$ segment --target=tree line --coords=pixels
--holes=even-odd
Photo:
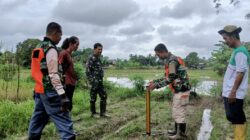
[[[214,69],[218,74],[222,75],[225,70],[232,51],[223,41],[221,41],[214,45],[219,48],[212,52],[212,57],[208,59],[204,58],[200,58],[197,52],[192,52],[188,54],[185,58],[183,58],[185,62],[187,67],[191,69],[202,69],[206,67],[210,67]],[[26,40],[17,44],[15,51],[8,51],[0,52],[0,64],[15,64],[25,68],[29,68],[31,63],[31,53],[34,48],[42,41],[38,39],[26,39]],[[130,54],[128,59],[111,59],[107,56],[103,56],[101,57],[104,67],[114,67],[118,69],[129,68],[139,68],[158,67],[162,67],[162,61],[158,59],[155,55],[149,54],[147,56],[134,54]],[[78,63],[85,64],[88,58],[92,53],[92,48],[83,48],[85,49],[75,51],[72,55],[74,60],[74,62]],[[245,45],[249,48],[250,44],[249,42],[246,42]],[[0,45],[0,49],[4,46]],[[60,46],[59,49],[60,51]]]

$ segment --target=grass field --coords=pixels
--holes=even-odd
[[[120,88],[114,87],[114,84],[109,84],[107,91],[108,95],[108,114],[113,117],[109,119],[95,119],[90,117],[89,106],[89,90],[85,89],[77,89],[73,97],[74,106],[72,112],[72,119],[74,123],[74,128],[78,134],[77,139],[82,140],[90,139],[91,140],[95,139],[112,140],[118,140],[129,139],[133,140],[142,139],[167,139],[166,135],[164,135],[167,129],[171,129],[173,126],[173,121],[171,115],[171,111],[170,102],[167,95],[160,92],[154,92],[151,97],[151,119],[152,133],[158,134],[148,138],[142,133],[145,133],[145,95],[138,93],[133,89]],[[27,131],[29,120],[33,111],[34,102],[32,99],[32,89],[33,83],[30,79],[28,70],[22,70],[23,75],[21,79],[21,90],[19,97],[22,100],[16,102],[10,101],[13,99],[15,100],[16,92],[14,83],[17,81],[12,81],[9,83],[11,88],[8,89],[7,99],[5,98],[6,94],[5,92],[1,90],[0,94],[2,98],[0,102],[0,139],[11,140],[22,140],[27,139]],[[226,138],[230,139],[232,130],[230,129],[230,125],[225,118],[223,104],[219,98],[204,96],[202,96],[198,99],[193,99],[188,107],[187,120],[187,134],[190,140],[195,140],[200,128],[203,110],[206,108],[212,109],[211,118],[214,128],[211,135],[211,140],[226,140]],[[105,77],[129,77],[140,76],[146,79],[153,79],[161,76],[164,71],[156,69],[146,70],[119,70],[109,69],[105,71]],[[221,82],[222,78],[217,76],[212,70],[190,70],[189,73],[191,78],[217,80]],[[49,123],[45,128],[41,139],[48,140],[60,139],[53,123]],[[250,95],[248,95],[245,108],[248,121],[250,118]],[[248,137],[250,140],[250,128],[248,128]],[[98,111],[99,100],[98,98],[97,105],[97,109]],[[0,81],[0,87],[2,81]],[[249,121],[248,124],[250,126]]]
[[[105,77],[129,77],[140,76],[144,78],[145,79],[150,79],[159,78],[164,76],[164,69],[128,69],[130,70],[124,69],[120,70],[114,69],[109,69],[105,70]],[[203,79],[218,80],[222,80],[222,77],[218,76],[214,71],[210,70],[188,70],[188,75],[189,73],[190,78],[195,79]]]

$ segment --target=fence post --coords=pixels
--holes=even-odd
[[[150,110],[150,90],[147,89],[146,96],[146,135],[149,136],[151,135],[150,118],[151,117]]]

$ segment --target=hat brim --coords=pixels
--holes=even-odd
[[[232,32],[228,32],[223,29],[217,32],[221,35],[224,34],[230,34],[239,33],[243,30],[241,29],[243,28],[239,27],[237,29]]]

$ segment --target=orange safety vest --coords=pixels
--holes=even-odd
[[[167,79],[169,75],[169,66],[168,65],[170,64],[166,64],[165,67],[165,75]],[[185,64],[182,58],[178,57],[177,56],[177,60],[180,66],[181,64],[184,68],[185,66]],[[171,88],[172,93],[175,93],[175,90],[172,83],[170,84],[169,85],[170,90]]]
[[[42,65],[41,63],[44,58],[45,60],[46,53],[47,53],[49,49],[54,48],[54,46],[49,42],[43,41],[32,51],[31,60],[31,75],[34,81],[35,81],[35,85],[34,89],[35,93],[42,94],[44,94],[44,86],[43,82],[44,74],[42,70],[46,69],[47,71],[47,63]],[[45,46],[46,48],[43,47]],[[44,67],[46,68],[41,68]]]
[[[44,57],[44,52],[42,48],[36,48],[32,51],[31,66],[31,75],[35,82],[35,93],[45,94],[44,93],[44,88],[42,78],[43,80],[43,73],[42,73],[40,65],[41,61]]]

